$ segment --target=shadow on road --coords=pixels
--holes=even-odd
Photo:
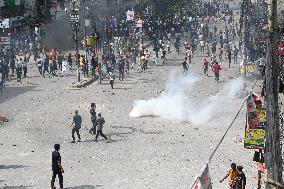
[[[102,185],[94,185],[96,186],[92,185],[82,185],[82,186],[68,187],[65,189],[94,189],[104,186]]]
[[[1,103],[5,101],[9,100],[21,94],[31,91],[36,87],[34,86],[20,86],[18,87],[5,87],[3,90],[2,95],[0,92],[0,103]]]
[[[16,169],[28,167],[29,166],[17,165],[0,165],[0,169]]]
[[[28,189],[28,187],[22,186],[7,186],[0,188],[1,189]]]

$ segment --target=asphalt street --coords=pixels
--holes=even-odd
[[[44,78],[40,77],[34,64],[30,63],[27,77],[19,85],[15,79],[8,82],[0,98],[0,114],[7,115],[11,121],[0,125],[0,187],[4,189],[30,189],[49,188],[51,177],[51,154],[54,143],[59,143],[61,147],[62,164],[65,170],[64,177],[65,188],[74,189],[93,189],[97,188],[114,189],[138,189],[155,188],[182,189],[190,187],[201,167],[208,161],[209,157],[242,104],[246,93],[242,92],[228,104],[220,104],[220,108],[224,113],[219,114],[209,121],[198,125],[188,122],[179,122],[151,116],[139,118],[132,118],[128,116],[133,107],[133,102],[140,99],[145,100],[158,97],[161,90],[165,88],[166,82],[170,72],[176,70],[182,75],[182,67],[181,63],[185,55],[184,50],[178,55],[172,46],[172,52],[167,55],[168,63],[157,67],[150,62],[148,70],[144,73],[138,73],[137,66],[128,73],[123,81],[116,80],[112,91],[107,79],[100,85],[96,82],[87,87],[80,90],[70,90],[71,83],[76,81],[76,70],[72,71],[69,77]],[[243,166],[247,177],[247,188],[252,188],[257,184],[255,164],[252,160],[254,151],[244,149],[243,144],[246,112],[244,108],[209,164],[210,172],[214,188],[219,189],[227,187],[227,182],[219,183],[218,181],[224,177],[232,161]],[[239,64],[232,64],[230,69],[227,61],[221,62],[220,83],[215,83],[212,70],[209,71],[209,77],[203,75],[203,59],[208,57],[199,51],[194,57],[189,67],[190,73],[199,78],[190,96],[195,99],[196,104],[200,105],[211,96],[215,95],[231,80],[239,77]],[[94,136],[88,133],[91,126],[89,107],[92,102],[97,103],[97,113],[101,112],[106,121],[104,132],[111,139],[111,143],[106,143],[102,137],[98,142],[94,142]],[[70,124],[75,110],[78,110],[83,119],[82,142],[74,144],[69,143],[72,141]],[[250,90],[253,85],[252,81],[246,81],[246,90]],[[259,88],[260,82],[255,87]]]

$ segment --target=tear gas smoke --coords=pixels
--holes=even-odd
[[[243,79],[240,78],[229,81],[217,95],[211,96],[204,100],[198,99],[191,96],[190,95],[194,88],[194,85],[197,83],[198,79],[195,75],[189,75],[185,77],[180,74],[176,72],[172,72],[169,77],[168,81],[167,81],[165,90],[160,96],[156,98],[152,98],[148,100],[136,100],[132,110],[129,114],[130,117],[157,116],[165,119],[174,120],[180,122],[184,121],[191,122],[197,125],[210,121],[213,117],[222,114],[226,114],[228,110],[232,104],[232,101],[241,90],[242,90],[244,83]]]

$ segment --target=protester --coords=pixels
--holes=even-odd
[[[92,127],[89,132],[90,133],[96,135],[96,123],[97,119],[96,112],[96,105],[95,103],[91,103],[91,107],[90,111],[91,117]]]
[[[115,75],[111,72],[109,72],[109,77],[111,88],[113,89],[114,82],[115,78]]]
[[[204,75],[207,76],[208,76],[208,67],[209,63],[205,58],[203,64]]]
[[[22,72],[22,59],[19,60],[21,61],[17,63],[16,71],[17,77],[17,82],[21,82]]]
[[[26,78],[27,74],[27,70],[28,62],[27,58],[24,58],[23,62],[22,60],[22,65],[20,66],[22,66],[24,78]]]
[[[42,69],[43,65],[42,60],[39,56],[36,61],[36,64],[38,68],[38,70],[41,76],[43,74],[43,70]]]
[[[67,76],[66,77],[68,76],[69,64],[68,63],[65,59],[65,58],[62,59],[61,68],[63,76]]]
[[[220,179],[221,184],[225,179],[229,178],[229,187],[231,188],[235,188],[237,184],[237,181],[239,177],[239,174],[235,163],[233,163],[232,162],[231,167],[228,172],[226,176],[221,180]]]
[[[60,189],[63,189],[63,176],[64,170],[61,163],[61,156],[59,152],[60,150],[60,146],[59,144],[55,144],[54,147],[54,151],[52,153],[52,176],[51,185],[51,189],[56,189],[55,185],[54,187],[56,177],[58,174]]]
[[[183,75],[187,75],[189,65],[188,65],[187,61],[187,57],[186,56],[183,62],[182,61],[183,71]]]
[[[44,61],[43,72],[43,77],[46,77],[44,76],[45,72],[49,73],[49,59],[46,57]]]
[[[108,141],[107,137],[104,135],[102,131],[103,127],[103,126],[105,123],[104,116],[103,118],[100,112],[98,115],[98,118],[96,122],[97,128],[97,132],[95,138],[96,143],[97,141],[97,139],[99,135],[100,135]]]
[[[82,118],[81,117],[78,113],[78,110],[75,110],[75,115],[73,117],[73,121],[71,125],[70,126],[71,128],[74,124],[74,126],[72,130],[72,135],[73,141],[70,143],[75,143],[75,135],[74,137],[75,131],[78,137],[78,142],[82,141],[81,140],[80,133],[79,129],[80,130],[82,122]]]
[[[243,171],[243,167],[241,166],[237,166],[238,176],[239,176],[237,184],[237,189],[245,189],[246,183],[246,177]]]
[[[219,66],[218,62],[215,62],[212,67],[212,69],[214,73],[215,77],[215,80],[218,84],[219,80],[219,76],[220,77],[219,73],[221,69],[220,64]]]

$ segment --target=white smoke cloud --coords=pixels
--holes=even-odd
[[[166,85],[165,91],[161,93],[159,97],[146,100],[136,100],[132,110],[129,114],[130,117],[157,116],[165,119],[174,120],[178,122],[186,121],[191,122],[197,125],[210,121],[215,116],[228,113],[232,101],[236,96],[243,88],[244,81],[240,78],[229,81],[217,95],[211,96],[204,100],[202,100],[195,98],[190,95],[194,88],[194,85],[197,83],[198,79],[196,76],[192,75],[184,76],[181,74],[173,71],[170,75]]]

